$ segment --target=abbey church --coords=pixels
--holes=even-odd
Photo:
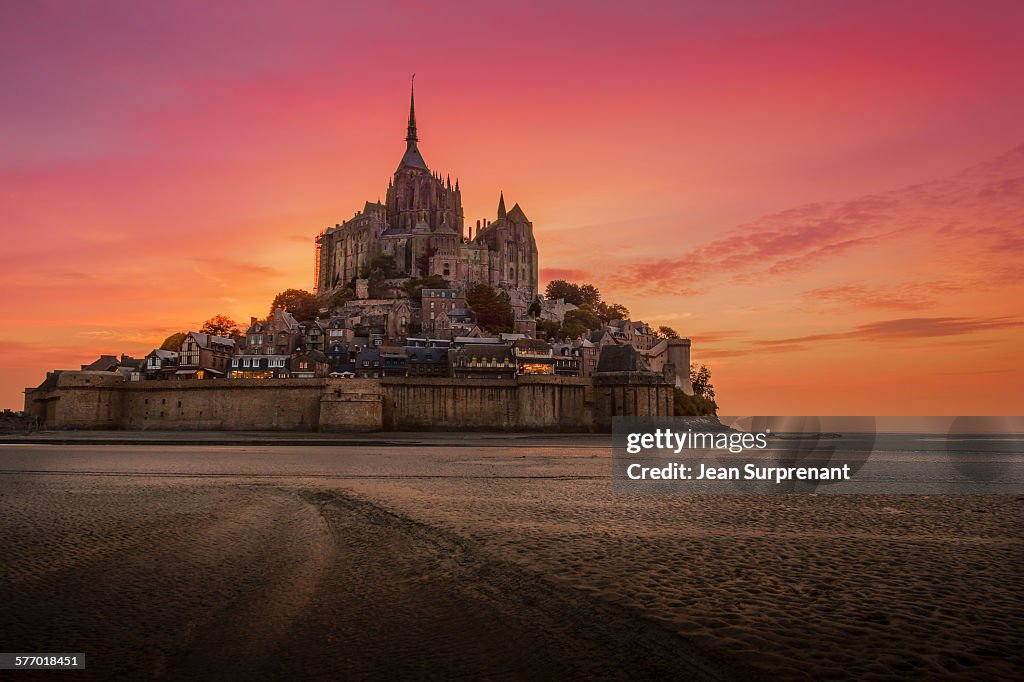
[[[381,255],[391,255],[403,277],[415,279],[437,274],[447,280],[451,288],[460,292],[477,283],[486,283],[508,293],[514,308],[523,311],[538,296],[538,253],[532,225],[518,204],[506,210],[503,194],[499,199],[496,219],[478,221],[466,230],[460,183],[430,170],[419,149],[413,90],[411,97],[405,152],[388,185],[385,202],[366,202],[362,211],[346,221],[324,230],[316,239],[316,293],[328,293],[346,286],[355,278],[365,277],[371,261]]]

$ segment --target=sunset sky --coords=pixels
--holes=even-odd
[[[312,287],[313,236],[382,195],[404,149],[409,77],[415,71],[420,147],[429,166],[460,180],[467,219],[494,218],[499,190],[534,222],[543,278],[592,282],[644,322],[670,325],[693,340],[694,359],[711,367],[723,414],[1021,414],[1024,406],[1024,3],[1014,2],[480,2],[6,2],[0,27],[0,286],[0,407],[21,408],[23,387],[38,385],[48,368],[75,368],[102,353],[144,355],[171,332],[194,328],[218,312],[242,321],[265,313],[276,291]]]

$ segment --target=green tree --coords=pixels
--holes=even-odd
[[[575,284],[562,280],[553,280],[547,284],[545,291],[545,297],[552,300],[557,299],[563,299],[568,303],[575,305],[579,305],[583,302],[580,288]]]
[[[600,302],[594,308],[599,317],[606,322],[613,320],[629,318],[629,311],[626,307],[619,304],[612,304]]]
[[[299,321],[309,321],[318,316],[321,305],[317,298],[311,293],[305,290],[290,288],[277,294],[273,300],[268,317],[272,315],[276,307],[282,307]]]
[[[663,325],[658,327],[657,336],[662,339],[676,339],[680,338],[679,334],[672,328],[668,326]]]
[[[476,317],[478,325],[492,333],[506,332],[513,330],[513,311],[507,295],[503,292],[499,293],[492,286],[481,283],[473,286],[466,293],[466,302]]]
[[[528,309],[528,314],[532,317],[539,317],[542,311],[541,302],[539,298],[536,298],[531,304]]]
[[[381,270],[386,278],[391,278],[397,275],[397,269],[394,257],[389,254],[380,254],[371,260],[370,265],[370,273],[374,270]]]
[[[178,332],[168,336],[163,342],[160,347],[161,350],[176,351],[178,350],[182,342],[187,335],[185,332]]]
[[[581,303],[593,307],[595,307],[602,303],[602,297],[597,287],[591,284],[582,284],[578,286],[579,295]]]
[[[227,338],[241,334],[238,323],[223,314],[219,314],[205,321],[199,331],[202,333]]]
[[[384,298],[386,293],[386,286],[385,282],[386,278],[384,271],[378,268],[371,270],[368,280],[368,294],[371,299],[377,299]]]
[[[449,283],[443,276],[435,274],[420,279],[412,278],[407,280],[403,285],[406,294],[410,299],[417,300],[421,298],[422,289],[449,289]]]
[[[545,298],[550,299],[562,299],[566,302],[578,306],[587,306],[605,322],[617,319],[628,319],[629,311],[626,307],[619,304],[605,302],[602,298],[600,291],[595,285],[587,283],[579,284],[568,282],[564,280],[551,280],[545,290]]]
[[[325,307],[329,309],[338,308],[343,306],[354,297],[354,290],[347,286],[339,289],[329,294],[320,297],[319,300],[321,308]]]
[[[707,366],[702,364],[699,369],[695,368],[695,364],[691,363],[690,368],[690,380],[694,391],[694,395],[698,396],[713,403],[715,399],[715,390],[711,382],[711,374]]]
[[[562,326],[558,321],[554,320],[538,319],[537,324],[538,334],[549,340],[557,340],[563,338]]]
[[[567,327],[573,326],[577,323],[583,326],[588,331],[594,331],[602,328],[604,323],[598,314],[589,305],[584,305],[574,310],[568,311],[565,315],[563,325]]]
[[[560,330],[561,338],[572,339],[578,338],[591,331],[585,324],[577,320],[568,320],[562,325]]]
[[[710,416],[717,415],[718,405],[712,400],[708,400],[695,394],[691,396],[686,394],[680,388],[675,388],[673,393],[674,403],[674,414],[677,416]]]

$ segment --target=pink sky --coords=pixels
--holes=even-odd
[[[724,414],[1011,414],[1024,412],[1022,252],[1024,248],[1024,5],[1018,2],[376,3],[13,2],[0,23],[0,285],[0,406],[20,408],[22,388],[39,383],[48,368],[73,368],[104,353],[144,354],[171,332],[195,327],[217,312],[242,320],[264,313],[277,290],[312,286],[312,236],[382,195],[403,150],[409,74],[416,71],[420,145],[429,166],[460,179],[468,220],[493,216],[500,189],[535,222],[543,276],[589,280],[646,322],[671,325],[694,340],[694,358],[711,366]]]

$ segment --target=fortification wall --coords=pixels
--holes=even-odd
[[[383,421],[385,430],[450,430],[454,429],[477,430],[550,430],[589,431],[593,427],[590,385],[588,380],[560,377],[524,377],[517,380],[502,380],[425,378],[419,379],[405,378],[383,379],[384,405]]]
[[[633,372],[617,372],[597,376],[594,380],[595,405],[594,420],[596,431],[610,431],[612,426],[612,416],[671,416],[673,412],[673,386],[657,377]]]
[[[39,417],[45,427],[58,429],[370,431],[391,430],[543,430],[581,431],[610,430],[612,415],[671,415],[672,387],[656,375],[625,373],[593,380],[553,376],[498,380],[435,378],[215,380],[127,382],[117,375],[88,372],[63,372],[50,389],[26,391],[26,411]]]
[[[236,430],[282,430],[315,431],[321,428],[321,406],[326,403],[324,424],[331,430],[378,430],[380,426],[379,413],[380,393],[372,381],[354,380],[344,382],[343,391],[359,397],[368,390],[372,396],[368,401],[379,406],[376,410],[339,411],[338,406],[349,402],[363,406],[362,402],[344,401],[335,395],[333,384],[341,384],[343,380],[309,379],[273,379],[269,380],[242,380],[131,382],[124,384],[121,393],[121,429]]]
[[[323,379],[323,391],[320,397],[318,426],[316,430],[345,432],[358,431],[379,431],[383,425],[383,411],[384,397],[379,380],[370,379]]]
[[[103,372],[80,371],[76,372],[64,372],[56,376],[56,390],[45,392],[30,406],[31,394],[26,394],[26,412],[39,417],[41,422],[48,424],[58,424],[59,428],[76,429],[115,429],[121,427],[120,390],[125,382],[121,376]]]

